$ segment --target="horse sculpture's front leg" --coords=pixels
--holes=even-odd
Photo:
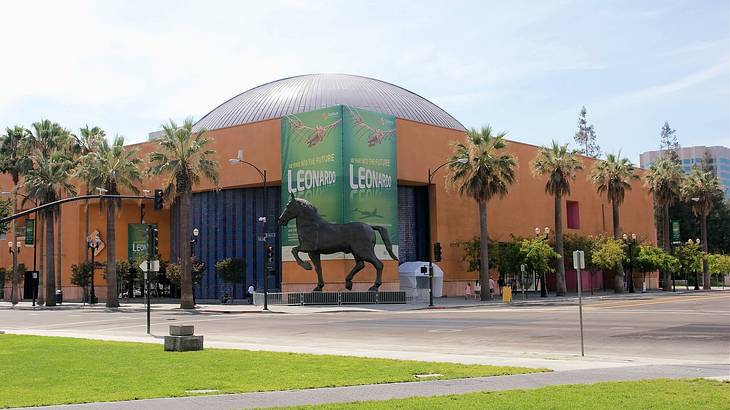
[[[313,289],[313,292],[320,292],[323,290],[324,284],[320,257],[319,253],[310,252],[308,254],[314,266],[318,279],[318,286]]]
[[[291,249],[292,254],[299,266],[306,270],[312,270],[312,267],[310,263],[302,260],[299,255],[300,250],[299,247],[300,246],[296,246]]]

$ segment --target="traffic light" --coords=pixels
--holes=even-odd
[[[164,201],[163,190],[161,189],[155,189],[154,192],[154,209],[157,211],[163,209],[164,205]]]
[[[270,246],[266,246],[266,263],[270,270],[274,270],[274,255],[275,255],[273,246],[268,245]]]
[[[156,225],[149,225],[149,245],[148,254],[151,259],[155,259],[158,253],[159,245],[159,231]]]
[[[434,256],[434,261],[439,262],[442,260],[442,250],[440,242],[435,242],[433,246]]]

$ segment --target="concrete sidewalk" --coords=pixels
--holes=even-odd
[[[263,408],[285,406],[295,406],[330,403],[345,403],[357,401],[378,400],[413,397],[425,397],[486,391],[495,391],[521,389],[532,389],[548,386],[566,384],[591,384],[599,382],[640,380],[662,378],[680,379],[701,377],[706,378],[727,377],[730,372],[730,365],[719,365],[675,366],[641,366],[612,369],[600,369],[566,371],[452,380],[383,384],[287,391],[282,391],[156,399],[43,407],[35,407],[31,409],[87,409],[126,410],[172,408],[180,410]]]
[[[306,305],[302,306],[270,305],[269,310],[274,313],[302,313],[365,312],[371,311],[375,312],[402,311],[425,309],[457,309],[481,307],[495,307],[547,305],[548,306],[577,304],[577,294],[571,293],[565,296],[550,296],[543,298],[539,297],[539,292],[528,292],[525,300],[521,293],[514,293],[512,303],[504,304],[498,295],[491,301],[483,301],[472,299],[467,300],[461,297],[435,298],[433,307],[429,307],[426,302],[418,302],[403,304],[379,304],[328,306],[324,305]],[[162,301],[151,301],[151,311],[172,311],[196,313],[231,314],[262,313],[262,306],[243,304],[230,304],[210,303],[211,301],[201,301],[194,310],[184,310],[179,308],[179,302],[170,299]],[[0,300],[0,309],[40,310],[70,310],[77,309],[101,311],[134,312],[141,312],[146,310],[146,305],[141,301],[125,302],[121,300],[119,308],[111,309],[105,307],[103,303],[92,305],[84,304],[77,302],[65,302],[61,305],[51,307],[41,306],[32,306],[32,302],[21,302],[14,307],[8,302]],[[587,302],[594,300],[630,300],[645,299],[693,294],[704,294],[709,291],[680,290],[676,292],[652,291],[645,293],[629,293],[617,294],[607,291],[596,292],[593,296],[583,294],[583,300]],[[713,288],[712,293],[727,292],[730,296],[730,288]]]

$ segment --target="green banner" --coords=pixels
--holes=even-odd
[[[131,262],[136,262],[148,259],[148,224],[128,224],[128,260]]]
[[[297,197],[306,199],[316,206],[321,216],[332,223],[342,223],[342,211],[341,202],[343,177],[342,170],[342,112],[341,105],[309,112],[293,115],[282,118],[281,126],[282,184],[281,202],[284,208],[291,192]],[[291,223],[283,228],[281,240],[282,246],[294,246],[298,244],[295,224]]]
[[[343,109],[343,154],[344,172],[347,178],[343,205],[345,222],[356,221],[387,227],[392,244],[398,245],[397,169],[396,162],[397,157],[395,117],[388,115],[346,106]],[[382,244],[382,239],[377,235],[378,243]]]
[[[288,116],[281,119],[281,151],[282,166],[281,207],[285,206],[291,194],[308,200],[316,206],[321,216],[333,224],[357,221],[386,227],[394,246],[398,244],[396,141],[395,117],[346,106],[336,106],[309,112]],[[291,223],[282,229],[281,244],[285,247],[298,245],[296,225]],[[378,243],[383,243],[378,235]]]
[[[679,243],[681,242],[680,233],[680,222],[676,220],[672,220],[672,243]]]
[[[35,220],[33,219],[26,219],[25,228],[25,245],[30,246],[34,246],[35,242]]]

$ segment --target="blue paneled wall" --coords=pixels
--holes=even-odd
[[[191,230],[196,227],[201,231],[197,241],[193,246],[193,254],[206,263],[206,271],[201,281],[195,288],[196,299],[219,299],[227,289],[232,297],[234,290],[234,285],[223,281],[215,274],[215,262],[228,257],[235,258],[242,258],[246,261],[245,282],[235,284],[235,296],[241,298],[244,290],[252,282],[257,289],[263,288],[263,274],[265,253],[263,243],[256,239],[267,230],[257,218],[263,215],[264,201],[263,188],[243,188],[195,193],[192,198],[191,221]],[[279,212],[280,188],[276,186],[267,188],[268,202],[268,231],[277,233],[277,238],[268,240],[277,252],[276,260],[281,261],[277,222]],[[180,238],[179,225],[179,207],[175,206],[173,210],[172,237],[172,260],[177,260],[177,242]],[[269,278],[269,289],[280,288],[280,266],[276,273]],[[191,240],[192,234],[188,233],[187,240]]]

